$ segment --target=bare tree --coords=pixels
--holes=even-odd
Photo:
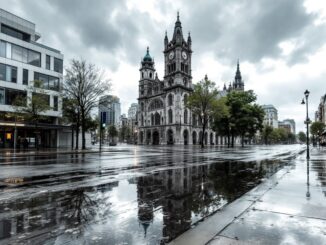
[[[110,90],[110,81],[104,78],[104,72],[98,68],[94,64],[90,64],[83,60],[77,60],[73,59],[71,62],[70,67],[66,69],[65,81],[63,86],[63,90],[66,98],[74,99],[77,103],[79,114],[80,112],[80,117],[82,136],[82,149],[86,148],[85,134],[86,132],[86,121],[92,109],[98,106],[99,98]]]

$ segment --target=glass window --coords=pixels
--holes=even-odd
[[[59,97],[55,96],[53,98],[53,109],[54,111],[58,111],[58,98]]]
[[[6,81],[6,65],[2,64],[0,64],[0,80],[5,81]]]
[[[5,89],[4,88],[0,88],[0,104],[4,104],[5,102]]]
[[[0,41],[0,56],[2,57],[6,57],[6,42],[2,41]]]
[[[7,35],[20,39],[25,41],[29,41],[30,39],[30,35],[26,33],[20,31],[8,26],[2,24],[1,27],[1,32]]]
[[[55,77],[49,76],[49,89],[52,90],[57,90],[55,91],[59,90],[59,79]]]
[[[40,86],[36,85],[38,86],[33,85],[36,87],[41,87],[41,88],[53,90],[58,91],[59,89],[59,78],[50,76],[48,75],[36,72],[34,72],[34,80],[36,80],[41,82]]]
[[[61,59],[55,58],[54,59],[54,71],[61,73],[63,73],[63,61]]]
[[[10,43],[6,43],[6,58],[12,59],[10,58],[12,58],[12,45]]]
[[[10,67],[11,69],[11,80],[10,81],[14,83],[17,83],[17,68],[15,67]]]
[[[6,89],[5,96],[5,104],[8,105],[12,105],[16,98],[19,96],[26,98],[26,102],[27,100],[27,95],[26,91],[22,91],[10,89]]]
[[[46,69],[50,70],[50,56],[48,55],[46,55]]]
[[[28,85],[28,70],[27,69],[23,69],[23,80],[22,81],[23,85]]]
[[[27,63],[32,65],[40,67],[41,65],[41,54],[39,52],[31,51],[33,50],[28,50],[28,61]]]
[[[23,48],[19,46],[15,45],[12,45],[12,59],[17,61],[21,61],[22,63],[23,59],[22,57],[23,55]]]

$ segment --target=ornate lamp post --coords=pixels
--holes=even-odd
[[[310,159],[309,146],[309,127],[310,121],[308,113],[308,98],[310,93],[307,89],[304,93],[305,96],[305,100],[303,97],[301,104],[306,104],[306,119],[305,121],[307,134],[306,132],[307,152],[307,157],[306,157],[308,161]]]

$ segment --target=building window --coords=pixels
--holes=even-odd
[[[17,68],[15,67],[3,64],[0,64],[0,80],[16,83],[17,81]]]
[[[6,58],[6,42],[2,41],[0,41],[0,56]]]
[[[171,94],[169,94],[168,99],[168,105],[171,106],[173,105],[173,95]]]
[[[168,114],[168,121],[170,124],[173,123],[173,114],[172,109],[169,109]]]
[[[1,26],[1,32],[5,34],[21,40],[26,41],[30,41],[30,35],[26,33],[22,32],[11,27],[7,26],[3,24]]]
[[[6,105],[12,105],[18,96],[19,97],[26,98],[26,103],[27,101],[27,95],[26,91],[22,91],[11,89],[6,88],[5,91],[4,95],[5,99],[5,101],[4,99]]]
[[[10,57],[7,56],[7,58],[11,58],[11,59],[22,62],[30,64],[36,66],[41,67],[41,53],[31,50],[21,47],[17,45],[11,44],[11,53]],[[8,44],[10,43],[7,43],[7,54],[8,54],[9,49],[8,48]]]
[[[58,111],[58,98],[59,97],[55,96],[53,98],[53,109],[54,111]]]
[[[188,122],[188,111],[189,110],[185,109],[184,114],[184,123],[187,124]]]
[[[5,104],[5,89],[4,88],[0,88],[0,104],[3,104],[1,105]]]
[[[63,60],[56,58],[54,58],[54,71],[61,73],[63,73]]]
[[[59,91],[59,78],[50,76],[48,75],[36,72],[34,72],[34,80],[39,81],[40,81],[41,84],[38,86],[36,87],[40,87],[46,89],[57,91]]]
[[[51,60],[49,55],[46,55],[46,69],[50,70],[50,60]]]
[[[23,80],[22,81],[23,85],[28,85],[28,70],[27,69],[23,69]]]

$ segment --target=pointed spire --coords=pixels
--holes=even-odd
[[[237,61],[237,68],[235,78],[235,83],[237,83],[242,82],[242,78],[240,70],[239,59]]]
[[[173,39],[171,40],[176,41],[179,43],[183,43],[181,42],[185,39],[183,39],[182,28],[180,19],[179,14],[179,12],[177,12],[177,19],[175,23],[175,26],[173,35]]]
[[[191,35],[189,30],[188,35],[188,42],[187,40],[188,44],[191,44],[192,40],[191,39]]]

